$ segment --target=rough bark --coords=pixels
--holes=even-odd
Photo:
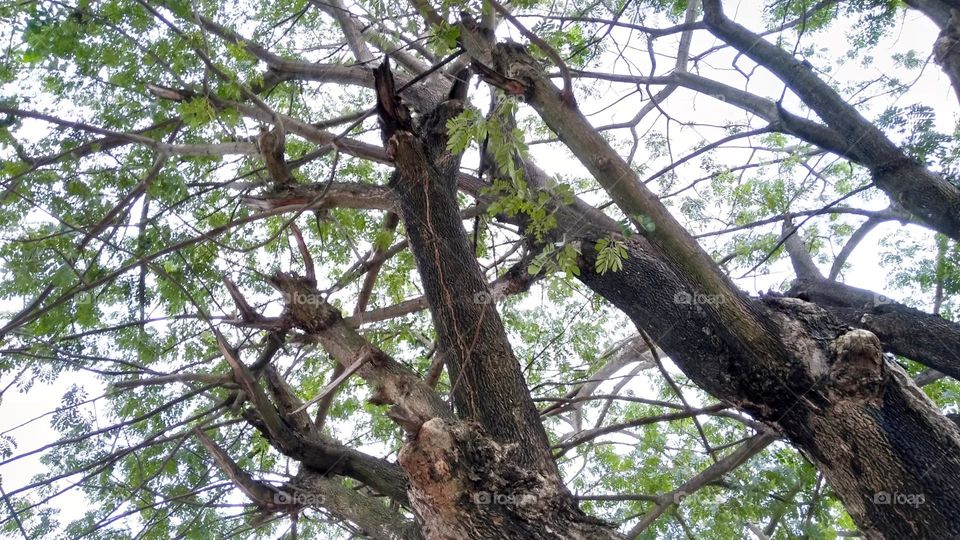
[[[787,436],[824,474],[862,530],[869,538],[950,537],[960,534],[960,522],[957,518],[957,488],[960,477],[960,433],[922,393],[896,364],[883,358],[877,338],[860,330],[851,330],[814,305],[797,300],[771,298],[763,302],[785,341],[779,358],[731,354],[731,347],[715,337],[720,334],[697,306],[675,305],[668,284],[650,278],[657,262],[633,249],[621,275],[610,277],[584,272],[584,282],[626,312],[631,319],[656,338],[658,343],[698,385],[733,403]],[[884,498],[887,492],[923,497],[923,507],[891,506]],[[850,355],[851,344],[872,343],[869,354]]]
[[[950,486],[956,485],[956,433],[938,419],[944,418],[898,373],[898,366],[882,363],[884,375],[870,399],[859,398],[847,403],[823,391],[834,355],[831,344],[846,333],[846,326],[820,312],[811,304],[784,304],[782,299],[770,299],[763,305],[789,336],[778,356],[766,359],[767,366],[730,349],[752,350],[749,343],[734,348],[721,340],[723,320],[711,320],[702,306],[675,302],[677,292],[685,292],[685,283],[644,238],[635,235],[630,241],[630,254],[622,271],[601,276],[589,271],[593,260],[585,257],[583,282],[619,306],[660,344],[693,380],[715,395],[730,399],[768,424],[778,426],[819,468],[831,468],[829,478],[866,534],[876,538],[894,538],[901,534],[950,534],[957,528]],[[573,205],[557,207],[559,232],[589,243],[619,230],[616,223],[578,199]],[[884,493],[910,494],[899,486],[922,487],[925,507],[921,516],[913,507],[885,505]],[[813,324],[795,322],[796,314],[779,317],[771,313],[790,310],[797,306],[818,312]],[[874,450],[850,445],[853,439],[887,443]],[[918,470],[934,455],[948,456],[931,471]],[[527,163],[528,180],[535,184],[543,174]],[[867,466],[885,472],[881,477],[874,476]],[[929,528],[909,533],[917,523]],[[801,357],[791,363],[792,350]],[[837,376],[843,382],[852,377]]]
[[[959,6],[955,3],[938,0],[905,0],[905,3],[921,12],[937,25],[941,32],[933,46],[934,59],[948,77],[959,100],[960,98],[960,13]]]
[[[314,506],[321,507],[339,520],[356,524],[364,535],[379,540],[415,540],[425,538],[416,521],[387,506],[383,501],[366,496],[359,492],[355,488],[344,485],[339,479],[307,470],[297,475],[289,488],[290,499],[297,500],[297,495]]]
[[[876,334],[887,351],[913,360],[960,380],[960,325],[936,315],[926,313],[894,301],[878,293],[827,280],[800,279],[795,281],[787,295],[807,300],[825,308],[846,324],[866,329]]]
[[[872,171],[875,184],[928,226],[954,239],[960,239],[960,189],[918,162],[908,157],[874,125],[866,119],[813,71],[794,56],[726,17],[723,12],[720,0],[704,0],[704,21],[711,32],[777,76],[813,110],[827,125],[844,139],[849,154]]]
[[[630,238],[622,272],[593,273],[593,243],[620,230],[613,221],[580,200],[557,209],[559,232],[583,244],[582,281],[616,305],[655,340],[699,386],[782,432],[820,468],[868,538],[951,537],[960,534],[957,505],[960,482],[960,431],[922,395],[896,364],[883,358],[876,336],[850,326],[864,327],[799,299],[771,297],[758,302],[746,298],[689,246],[689,239],[672,228]],[[566,494],[549,479],[510,467],[517,461],[538,462],[536,449],[513,454],[517,435],[529,430],[461,395],[457,406],[476,420],[503,425],[495,438],[475,424],[440,416],[403,423],[413,435],[401,454],[401,463],[411,480],[410,498],[430,536],[483,537],[488,519],[520,534],[555,506],[582,534],[614,534],[581,518],[566,502]],[[446,262],[435,255],[450,233],[463,233],[456,207],[453,166],[442,150],[438,128],[452,112],[446,104],[426,136],[419,126],[392,134],[388,156],[377,155],[378,161],[395,161],[399,171],[394,185],[422,276],[432,291],[426,295],[442,337],[457,345],[456,325],[480,330],[495,339],[491,354],[504,369],[510,356],[499,350],[498,328],[476,323],[489,312],[469,305],[462,321],[450,322],[449,298],[484,291],[476,280],[467,280],[469,286],[443,287],[442,273],[469,274],[472,257]],[[523,94],[602,183],[606,181],[631,216],[636,197],[635,176],[626,174],[602,139],[593,135],[582,115],[558,99],[559,91],[527,61],[519,71],[504,75],[524,89]],[[508,489],[512,498],[507,508],[466,504],[463,497],[469,492],[503,495]],[[470,363],[474,350],[453,348],[452,376],[458,361]],[[460,370],[451,380],[482,380],[490,374]],[[291,127],[319,140],[327,141],[327,136],[295,124]],[[528,179],[533,185],[543,174],[527,163]],[[517,47],[509,47],[501,64],[510,67],[510,55],[522,53]],[[490,457],[477,464],[472,458],[480,447]],[[524,496],[530,493],[545,494],[533,507]],[[654,219],[669,225],[670,215],[652,212]],[[357,149],[372,156],[371,148]],[[686,252],[670,252],[677,245]]]
[[[401,132],[390,141],[397,158],[397,172],[392,183],[401,203],[401,210],[431,313],[438,333],[440,350],[445,354],[455,401],[462,416],[479,420],[494,438],[505,441],[528,441],[525,452],[531,452],[524,464],[543,471],[556,471],[546,447],[546,435],[541,427],[494,303],[483,301],[490,294],[463,227],[456,199],[454,176],[459,160],[445,151],[445,136],[422,144],[410,134]],[[442,111],[440,121],[453,116]],[[499,398],[503,398],[511,405],[505,408]],[[444,122],[438,122],[442,135]]]
[[[460,158],[446,150],[446,123],[463,109],[460,100],[448,100],[430,112],[416,125],[411,124],[393,89],[392,75],[386,62],[374,72],[377,78],[378,110],[388,154],[394,158],[396,171],[391,179],[437,333],[440,353],[446,362],[455,402],[463,421],[435,418],[408,429],[411,437],[398,458],[411,480],[410,497],[429,538],[619,538],[613,528],[582,513],[563,483],[549,449],[548,440],[493,302],[463,226],[457,199],[457,176]]]
[[[715,273],[713,261],[704,262],[672,224],[672,217],[659,211],[634,174],[574,109],[565,105],[536,63],[517,45],[500,45],[492,53],[504,71],[501,76],[524,88],[524,97],[629,216],[640,210],[652,218],[657,231],[647,229],[627,241],[629,256],[620,272],[594,273],[594,238],[583,238],[581,280],[621,309],[656,341],[699,386],[749,413],[784,434],[822,470],[866,536],[873,538],[948,537],[960,534],[957,493],[960,480],[960,433],[913,384],[899,366],[883,358],[879,341],[872,333],[850,328],[816,305],[793,299],[771,298],[751,303]],[[882,494],[891,493],[925,498],[921,508],[891,507]]]

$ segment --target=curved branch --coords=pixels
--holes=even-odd
[[[881,294],[832,281],[812,279],[798,279],[792,286],[787,295],[813,302],[829,311],[850,326],[866,329],[877,335],[886,350],[908,358],[960,380],[960,324],[946,320],[938,315],[923,312],[894,301]]]
[[[849,155],[872,170],[875,184],[920,219],[925,225],[954,239],[960,239],[960,189],[907,156],[872,123],[867,120],[809,67],[786,51],[724,16],[720,0],[704,0],[704,20],[711,32],[777,76],[811,108],[833,130],[843,137],[845,145],[849,150],[840,155]]]

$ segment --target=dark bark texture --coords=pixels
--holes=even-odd
[[[457,179],[460,157],[447,151],[446,122],[461,112],[463,103],[455,98],[441,103],[415,125],[405,120],[405,108],[397,96],[387,61],[375,71],[380,122],[388,154],[393,157],[396,170],[389,184],[394,190],[438,337],[439,354],[443,355],[458,412],[463,420],[453,422],[438,418],[407,427],[410,437],[398,460],[410,478],[409,496],[428,538],[619,538],[611,526],[584,515],[564,485],[550,451],[548,440],[495,306],[465,230],[457,201]]]
[[[934,59],[948,77],[955,92],[960,100],[960,4],[946,0],[906,0],[906,4],[927,16],[941,31],[933,47]]]
[[[656,231],[646,230],[627,241],[629,256],[620,272],[595,273],[592,245],[599,237],[581,236],[584,259],[581,269],[584,283],[622,310],[659,345],[699,387],[747,412],[783,434],[820,468],[867,538],[930,537],[959,536],[960,433],[917,388],[898,365],[885,359],[878,338],[858,325],[848,325],[817,305],[796,299],[772,297],[756,301],[745,298],[688,244],[683,234],[672,236],[672,216],[658,212],[639,180],[574,108],[564,105],[558,90],[517,45],[500,45],[491,52],[477,51],[479,55],[492,54],[505,72],[501,75],[525,87],[525,98],[602,185],[610,184],[608,191],[629,216],[638,209],[652,208]],[[888,145],[877,138],[860,150],[866,155]],[[923,498],[923,506],[905,507],[903,501]],[[586,216],[575,219],[558,218],[558,223],[582,223]],[[576,205],[557,212],[577,212]]]
[[[560,90],[522,45],[498,44],[464,23],[461,40],[480,79],[526,101],[584,165],[639,231],[623,238],[621,226],[595,207],[575,198],[572,204],[553,203],[557,226],[546,240],[578,243],[581,282],[619,308],[700,387],[786,438],[822,472],[866,538],[960,538],[960,428],[944,416],[885,351],[906,356],[953,376],[960,375],[960,330],[955,324],[823,278],[811,260],[802,259],[796,284],[788,294],[751,298],[738,289]],[[356,373],[373,388],[372,402],[391,406],[389,415],[408,435],[396,465],[346,451],[311,430],[297,400],[265,372],[276,410],[260,396],[248,419],[282,452],[300,460],[318,488],[337,493],[334,486],[321,486],[329,474],[359,480],[414,512],[422,534],[429,538],[619,538],[613,527],[584,515],[562,482],[540,419],[465,229],[457,198],[459,189],[486,203],[481,180],[460,173],[460,157],[447,151],[446,123],[463,109],[461,99],[432,99],[444,95],[462,97],[463,87],[441,88],[435,83],[412,86],[408,102],[399,94],[388,61],[371,71],[385,151],[356,143],[342,147],[348,152],[396,167],[388,188],[330,184],[319,199],[309,189],[250,202],[270,209],[304,203],[375,208],[400,214],[425,295],[413,303],[429,308],[437,334],[438,352],[448,372],[456,415],[424,381],[354,331],[360,315],[348,321],[322,299],[314,279],[281,274],[273,282],[286,298],[287,310],[279,321],[253,321],[283,331],[295,328],[321,343],[346,373]],[[878,186],[930,227],[955,238],[960,237],[960,197],[957,188],[913,161],[794,57],[725,18],[717,1],[705,2],[705,27],[779,76],[819,115],[824,125],[778,111],[785,132],[816,138],[835,152],[870,167]],[[629,255],[620,271],[595,272],[596,243],[619,234]],[[364,527],[375,537],[389,522],[402,538],[410,529],[402,517],[377,510]],[[325,145],[331,137],[304,124],[283,120],[290,131]],[[531,188],[545,188],[547,176],[530,161],[518,161]],[[497,216],[526,230],[522,217]],[[757,436],[765,444],[772,440],[769,430]],[[251,378],[236,367],[238,382]],[[350,72],[352,76],[371,84],[367,75]],[[658,503],[650,519],[667,509]],[[533,253],[538,241],[526,238]]]
[[[955,378],[960,378],[960,325],[933,314],[922,312],[894,301],[880,294],[832,281],[802,279],[796,280],[787,294],[812,302],[826,309],[849,326],[863,328],[872,332],[881,340],[886,351],[909,358]]]
[[[726,17],[723,12],[720,0],[703,0],[704,21],[711,32],[776,75],[812,109],[826,124],[845,141],[846,151],[839,151],[870,169],[877,186],[928,226],[954,239],[960,240],[960,189],[929,169],[905,155],[903,151],[814,73],[812,69],[789,53]],[[955,54],[955,47],[951,44],[945,48]]]

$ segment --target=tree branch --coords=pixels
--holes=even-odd
[[[841,155],[849,154],[858,162],[870,168],[877,186],[915,215],[927,226],[956,240],[960,240],[960,189],[907,156],[872,123],[867,120],[809,68],[789,53],[726,17],[723,13],[720,0],[704,0],[704,20],[711,32],[776,75],[834,130],[842,136],[849,150]]]

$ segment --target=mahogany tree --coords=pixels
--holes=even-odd
[[[960,535],[960,430],[954,420],[960,363],[960,326],[953,321],[960,278],[960,196],[954,123],[959,11],[948,1],[774,1],[757,13],[717,0],[552,4],[311,0],[252,3],[112,1],[4,4],[3,120],[3,289],[8,309],[0,331],[3,383],[10,408],[50,383],[67,390],[50,411],[0,434],[6,532],[23,537],[249,537],[496,538],[812,537],[951,538]],[[879,247],[888,290],[865,289],[877,265],[864,255]],[[897,23],[932,30],[928,39],[896,40]],[[46,422],[58,432],[50,443],[36,442]],[[83,514],[69,506],[96,500]],[[931,86],[940,103],[923,102]]]

